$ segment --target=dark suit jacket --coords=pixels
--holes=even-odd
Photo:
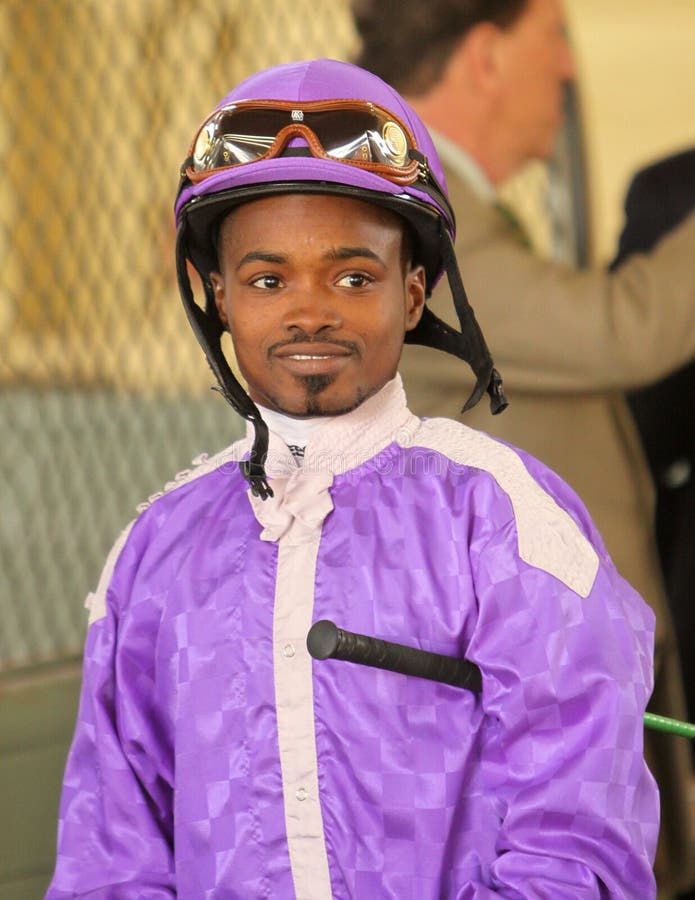
[[[692,644],[695,625],[695,363],[691,362],[668,377],[627,396],[638,428],[657,490],[656,523],[657,540],[668,594],[680,647],[689,718],[695,717],[695,648]],[[616,269],[633,254],[651,250],[660,239],[695,208],[695,147],[655,163],[639,172],[630,184],[625,201],[625,226],[620,238],[617,256],[611,268]],[[690,275],[695,282],[695,259]],[[695,309],[691,328],[695,329]]]

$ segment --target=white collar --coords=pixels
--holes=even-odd
[[[327,418],[319,418],[317,427],[312,427],[306,446],[302,471],[340,474],[358,466],[375,456],[395,440],[406,445],[420,426],[420,421],[407,407],[401,376],[397,374],[384,387],[349,413]],[[271,428],[268,454],[265,467],[269,477],[289,474],[297,469],[297,463],[282,436]],[[245,446],[250,448],[253,437],[253,426],[248,422]]]
[[[312,437],[319,429],[330,421],[332,417],[319,417],[297,418],[275,410],[256,404],[271,433],[279,436],[289,448],[299,448],[304,449]]]

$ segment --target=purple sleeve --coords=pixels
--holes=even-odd
[[[596,534],[590,536],[600,555],[599,571],[588,596],[584,599],[553,576],[518,559],[508,532],[502,531],[491,539],[478,557],[476,578],[480,615],[467,655],[479,664],[484,674],[483,704],[488,718],[481,763],[486,788],[496,800],[500,821],[497,855],[490,874],[495,896],[561,899],[631,897],[647,900],[656,896],[652,866],[658,830],[658,792],[643,758],[643,714],[652,686],[653,613],[616,571]],[[470,897],[488,896],[486,887]]]
[[[136,621],[123,627],[116,610],[118,594],[129,589],[136,565],[131,541],[123,551],[107,594],[104,615],[90,625],[86,642],[82,691],[78,719],[65,773],[59,821],[57,863],[46,899],[83,896],[113,900],[158,900],[175,896],[172,851],[172,792],[164,731],[154,704],[154,680],[145,660],[148,654],[137,652],[153,639]]]

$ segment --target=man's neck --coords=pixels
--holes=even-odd
[[[511,159],[506,151],[506,144],[497,133],[497,124],[494,116],[486,112],[474,98],[467,102],[458,102],[452,110],[450,98],[443,93],[434,90],[425,96],[407,98],[415,111],[423,120],[430,130],[434,130],[463,150],[468,156],[482,171],[490,184],[497,186],[510,177],[520,167],[517,160]]]
[[[470,186],[481,201],[491,204],[495,203],[497,198],[495,189],[484,171],[465,149],[429,125],[429,130],[442,163],[455,174]]]

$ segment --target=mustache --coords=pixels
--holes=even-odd
[[[354,342],[340,339],[326,335],[311,335],[302,331],[298,331],[289,339],[277,342],[268,348],[268,354],[271,354],[282,348],[296,344],[329,344],[333,346],[342,347],[352,352],[357,352],[358,348]]]

